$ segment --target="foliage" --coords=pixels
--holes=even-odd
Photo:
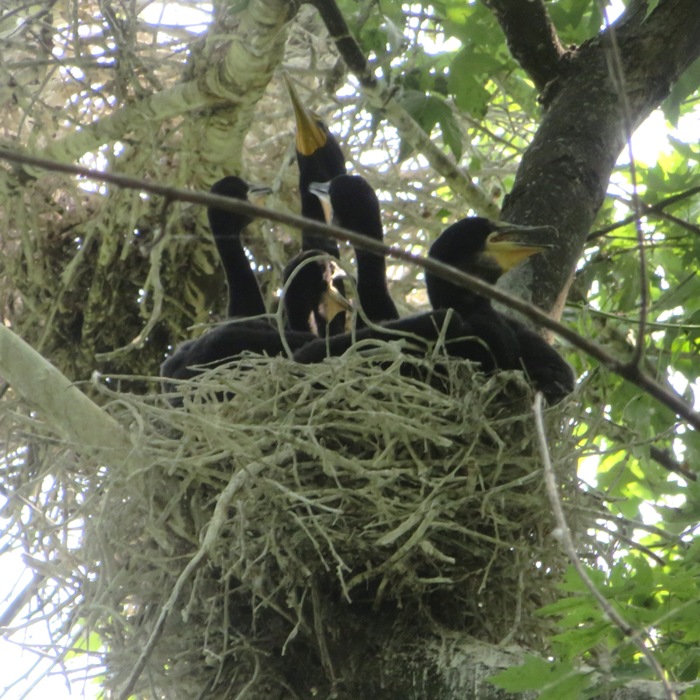
[[[132,6],[70,0],[57,3],[7,3],[0,16],[0,37],[4,43],[0,91],[5,143],[62,160],[85,163],[180,186],[204,188],[225,172],[242,170],[252,181],[275,183],[271,207],[297,210],[291,114],[278,74],[269,86],[237,146],[211,147],[240,115],[220,94],[213,98],[211,71],[227,42],[218,40],[253,3],[214,3],[215,25],[203,35],[194,18],[191,27]],[[191,326],[220,318],[224,311],[222,278],[200,209],[181,202],[164,203],[129,190],[93,186],[62,175],[4,166],[0,178],[3,320],[73,379],[85,382],[93,373],[153,376],[169,347],[192,335]],[[671,678],[691,682],[699,677],[700,561],[696,532],[700,505],[700,486],[689,477],[700,460],[700,437],[655,400],[572,348],[563,348],[580,377],[578,400],[586,409],[571,428],[580,439],[582,486],[592,500],[606,503],[609,513],[581,544],[583,559],[605,597],[636,629],[649,631],[652,648]],[[697,131],[699,61],[679,79],[656,117],[659,155],[635,152],[635,167],[621,159],[576,272],[562,320],[623,360],[631,358],[637,341],[644,345],[643,369],[697,406],[700,347],[700,197],[700,154]],[[456,0],[406,4],[397,0],[339,2],[374,71],[386,79],[398,101],[445,152],[450,153],[481,190],[500,202],[513,184],[516,168],[543,115],[532,81],[511,56],[498,23],[485,3]],[[345,70],[312,7],[304,7],[289,28],[283,66],[309,90],[304,94],[340,138],[353,171],[365,175],[382,196],[387,241],[422,253],[447,222],[469,213],[422,157],[363,96]],[[551,638],[552,664],[536,658],[493,679],[511,691],[541,690],[541,697],[584,697],[633,677],[652,678],[635,649],[606,618],[572,570],[562,584],[562,599],[541,611],[557,622],[559,632]],[[297,247],[298,233],[280,226],[255,225],[247,241],[270,305],[274,305],[282,266]],[[595,0],[555,0],[545,4],[563,46],[589,41],[603,23]],[[393,294],[404,313],[426,304],[420,271],[398,263],[389,265]],[[19,547],[21,527],[15,504],[3,511],[3,532]],[[633,214],[639,200],[648,288],[645,293]],[[186,3],[208,21],[212,21],[207,3]],[[184,83],[201,89],[196,98],[175,91]],[[129,377],[122,386],[146,392],[148,385]],[[182,13],[178,2],[164,2],[163,12]],[[586,670],[609,668],[604,681]],[[2,461],[32,460],[18,451]],[[28,543],[32,556],[41,554],[41,542]],[[653,22],[654,3],[647,3],[647,21]],[[646,331],[640,340],[640,316],[645,313]]]

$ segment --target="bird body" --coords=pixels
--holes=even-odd
[[[308,251],[299,255],[287,266],[285,274],[288,281],[283,301],[289,322],[282,339],[277,327],[263,318],[256,319],[246,318],[235,319],[212,329],[197,339],[183,342],[161,366],[161,377],[188,380],[208,368],[219,366],[236,358],[246,351],[271,356],[280,355],[286,352],[285,341],[292,351],[317,338],[312,321],[315,311],[331,320],[340,308],[349,308],[349,303],[341,297],[333,286],[334,264],[327,254],[320,251]]]
[[[556,403],[574,389],[573,369],[543,338],[520,322],[496,311],[488,298],[478,295],[439,277],[433,273],[426,272],[426,285],[430,301],[434,309],[454,309],[474,333],[485,341],[489,348],[496,366],[505,369],[524,369],[534,386],[543,392],[549,403]],[[468,217],[457,222],[445,230],[431,246],[429,256],[493,284],[506,271],[519,264],[531,255],[543,252],[552,246],[544,241],[554,230],[548,226],[519,226],[503,222],[498,223],[479,217]]]
[[[571,368],[556,351],[538,335],[519,322],[495,311],[487,298],[482,297],[426,271],[426,284],[434,311],[404,318],[331,338],[326,342],[312,341],[295,352],[294,359],[303,363],[319,362],[326,356],[343,354],[354,342],[371,339],[388,341],[403,337],[409,346],[420,349],[421,343],[412,342],[411,335],[421,341],[435,342],[441,338],[449,355],[478,362],[485,371],[497,369],[524,369],[535,387],[543,392],[549,403],[555,403],[573,390],[574,378]],[[519,227],[491,222],[476,216],[461,220],[446,230],[431,247],[430,256],[493,283],[503,272],[531,255],[548,249],[542,238],[549,227]]]
[[[406,317],[369,327],[360,328],[354,333],[339,334],[326,340],[316,339],[304,345],[294,353],[294,360],[304,364],[312,364],[322,361],[325,357],[342,355],[355,343],[375,340],[384,341],[404,341],[406,354],[417,355],[424,354],[428,346],[442,339],[448,349],[449,354],[480,363],[485,370],[493,369],[494,365],[490,351],[458,313],[445,308]]]
[[[311,184],[309,189],[322,203],[326,217],[327,223],[334,223],[342,227],[381,242],[383,241],[383,229],[379,201],[373,189],[365,179],[359,176],[339,175],[328,182]],[[357,291],[361,307],[369,320],[376,323],[398,319],[399,315],[388,289],[386,279],[386,264],[384,256],[357,247],[355,251],[357,263]],[[364,325],[360,317],[358,325]]]
[[[227,313],[228,317],[249,317],[258,316],[266,313],[264,301],[255,275],[243,247],[240,236],[244,228],[252,221],[250,217],[210,206],[207,211],[211,230],[226,276],[228,288],[228,298]],[[214,194],[246,201],[250,193],[270,192],[269,188],[254,188],[237,176],[228,176],[214,183],[210,191]]]

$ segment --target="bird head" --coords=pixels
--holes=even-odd
[[[326,223],[334,223],[340,226],[379,240],[383,240],[383,230],[381,220],[380,204],[374,190],[365,179],[359,176],[339,175],[325,183],[314,182],[309,185],[309,191],[319,199],[324,211]]]
[[[301,253],[293,258],[286,266],[283,275],[285,285],[284,302],[290,324],[296,330],[306,330],[306,326],[316,331],[314,316],[316,311],[327,325],[341,311],[352,311],[352,306],[334,286],[334,280],[342,275],[340,269],[331,256],[321,250],[309,250]]]
[[[313,166],[305,169],[313,172],[314,180],[329,179],[345,171],[345,160],[339,145],[321,118],[314,112],[305,106],[298,95],[288,75],[284,73],[284,78],[291,100],[295,117],[296,127],[296,150],[301,169],[303,160],[313,159]]]
[[[227,176],[214,183],[210,190],[211,194],[228,197],[244,201],[250,201],[258,204],[263,196],[270,193],[271,189],[263,186],[251,185],[238,176]],[[248,215],[225,210],[214,207],[208,207],[207,212],[210,226],[215,236],[222,235],[238,235],[253,219]]]
[[[503,222],[496,222],[480,217],[467,217],[448,227],[431,246],[429,253],[430,257],[450,265],[492,284],[505,272],[521,263],[532,255],[543,252],[552,247],[551,243],[547,242],[556,231],[552,226],[524,226]],[[474,293],[459,287],[430,273],[426,273],[426,284],[433,308],[460,307],[459,300],[472,303],[478,297]]]

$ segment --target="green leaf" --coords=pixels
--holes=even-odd
[[[476,51],[471,47],[466,47],[457,54],[450,65],[448,83],[448,88],[455,98],[455,102],[459,108],[468,112],[473,116],[480,119],[485,116],[491,95],[484,86],[484,81],[476,76],[482,76],[501,67],[501,63],[482,53]]]
[[[441,97],[427,94],[412,90],[406,90],[399,100],[404,107],[418,123],[426,133],[430,135],[434,128],[439,124],[446,145],[451,149],[457,158],[461,157],[462,149],[462,137],[453,113],[449,106]],[[402,152],[399,160],[408,156],[412,149],[402,144]]]
[[[682,105],[685,99],[696,92],[700,83],[700,59],[696,59],[682,74],[672,87],[669,95],[663,103],[662,108],[665,116],[673,125],[677,127]]]
[[[531,690],[540,691],[538,698],[542,700],[558,700],[565,698],[572,700],[581,697],[581,692],[590,686],[590,680],[588,675],[578,670],[569,662],[550,662],[534,656],[527,656],[523,665],[508,669],[489,678],[490,683],[509,692],[521,692]]]

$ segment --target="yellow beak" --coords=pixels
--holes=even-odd
[[[295,115],[296,127],[296,148],[299,153],[305,156],[310,156],[326,144],[327,137],[324,131],[319,125],[320,120],[316,114],[306,108],[300,99],[288,75],[284,73],[284,78],[290,97]]]
[[[493,258],[503,270],[507,271],[518,265],[532,255],[544,252],[553,247],[551,243],[543,242],[557,232],[553,226],[522,226],[505,222],[498,222],[496,230],[487,237],[485,252]]]
[[[349,301],[342,296],[335,287],[331,285],[323,294],[322,299],[322,304],[325,311],[325,317],[326,323],[330,323],[338,314],[344,311],[352,312],[353,308]]]
[[[266,196],[272,193],[272,189],[270,187],[258,185],[249,185],[247,196],[249,202],[256,205],[261,206],[265,203]]]

